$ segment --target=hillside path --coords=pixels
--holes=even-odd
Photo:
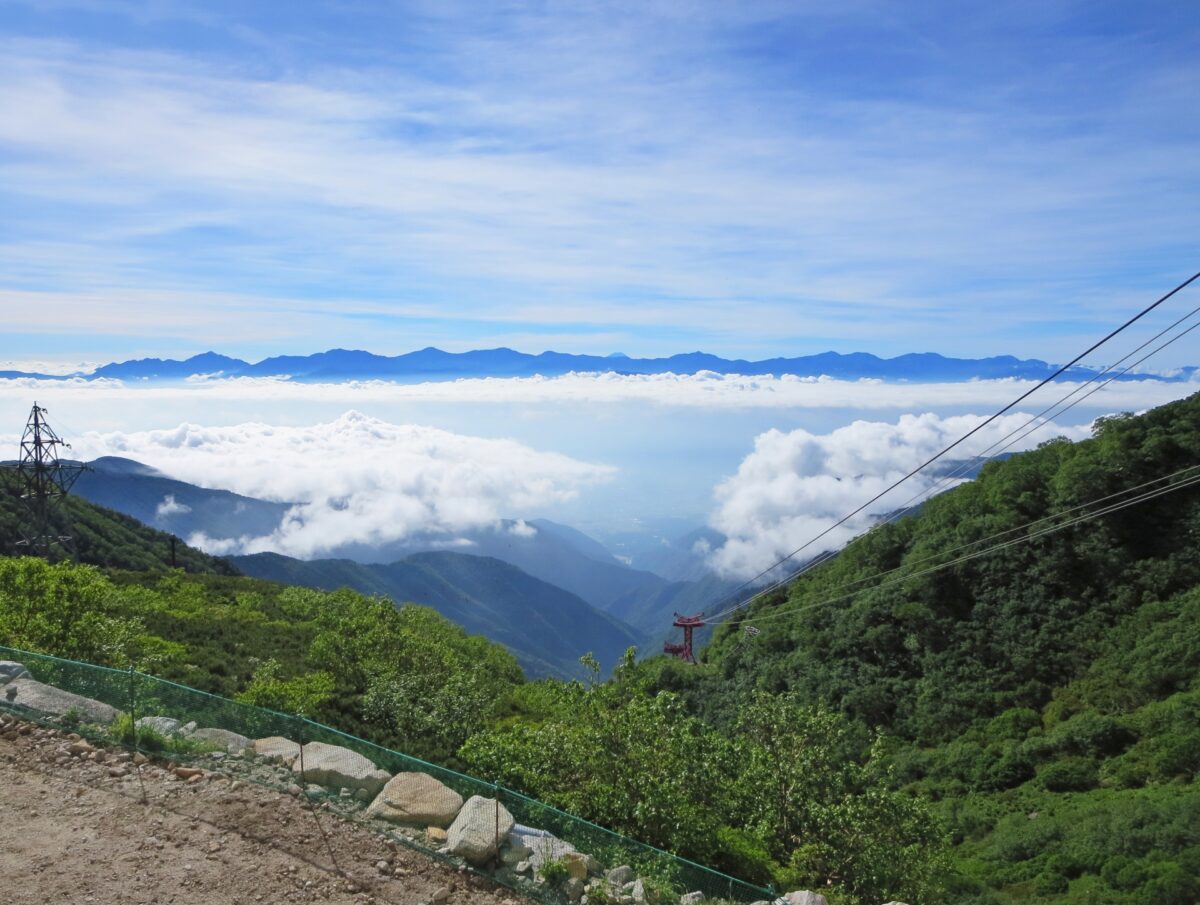
[[[66,903],[73,905],[163,905],[193,903],[208,905],[264,905],[311,902],[353,905],[526,905],[527,900],[476,876],[457,871],[326,813],[319,814],[329,847],[307,806],[290,796],[213,774],[190,784],[152,763],[141,767],[147,804],[135,769],[125,776],[110,775],[133,766],[115,764],[119,752],[109,750],[101,763],[65,755],[68,738],[26,725],[17,738],[0,738],[0,811],[5,826],[0,838],[0,876],[7,905]]]

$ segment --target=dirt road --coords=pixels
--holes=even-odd
[[[212,774],[188,783],[160,764],[135,765],[126,753],[107,751],[97,757],[71,755],[69,736],[24,724],[16,737],[0,738],[0,899],[11,905],[71,903],[75,905],[198,903],[222,905],[317,902],[362,905],[526,905],[527,900],[476,876],[459,872],[324,812],[319,821],[300,799]]]

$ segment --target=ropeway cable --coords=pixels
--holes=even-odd
[[[877,590],[896,585],[1015,546],[1162,496],[1200,483],[1200,474],[1193,475],[1172,485],[1148,491],[1137,497],[1114,504],[1103,509],[1081,515],[1060,524],[1050,526],[1028,535],[961,556],[953,560],[910,573],[898,576],[873,587],[851,591],[813,603],[779,610],[754,617],[754,624],[783,616],[826,606],[852,598],[867,590]],[[1183,470],[1190,471],[1199,466]]]
[[[1200,278],[1200,272],[1197,272],[1133,316],[1071,360],[963,435],[864,503],[823,530],[800,546],[765,569],[745,581],[723,596],[722,602],[734,599],[739,592],[773,571],[866,509],[902,484],[964,442],[972,436],[1051,382],[1101,346]],[[748,600],[718,612],[717,618],[739,608],[761,594],[755,594]],[[806,564],[785,580],[789,580],[803,573],[810,564]]]
[[[1200,465],[1194,465],[1162,477],[1060,511],[1038,519],[923,558],[838,586],[838,589],[848,588],[884,577],[905,569],[941,558],[1001,538],[1019,531],[1023,531],[1091,506],[1109,501],[1136,491],[1185,475],[1190,475],[1200,478]],[[800,576],[792,575],[773,584],[746,601],[747,604],[758,597],[769,593]],[[723,614],[716,614],[710,622],[734,611],[730,610]]]

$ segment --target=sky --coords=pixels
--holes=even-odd
[[[344,347],[394,355],[428,346],[660,356],[696,350],[751,359],[832,351],[1067,360],[1197,269],[1200,228],[1200,5],[1173,2],[704,2],[518,3],[165,0],[0,0],[0,369],[55,371],[143,356],[179,357],[210,350],[251,360]],[[275,537],[239,539],[239,547],[315,555],[337,543],[551,516],[610,540],[710,525],[730,538],[709,560],[726,575],[749,575],[1031,386],[1014,380],[919,384],[704,375],[580,376],[419,384],[314,384],[211,378],[171,386],[0,379],[0,446],[12,449],[34,399],[81,455],[126,454],[186,480],[297,504]],[[1021,441],[1087,437],[1093,418],[1181,399],[1198,383],[1116,383]],[[1084,364],[1110,363],[1200,302],[1196,285]],[[1138,370],[1200,364],[1194,332]],[[1023,419],[1071,388],[1055,386],[1020,409]]]
[[[0,0],[0,301],[5,321],[0,360],[75,363],[215,350],[252,359],[342,346],[394,354],[426,346],[662,355],[695,349],[754,358],[825,350],[1062,358],[1195,270],[1200,203],[1200,122],[1192,115],[1200,82],[1200,6],[1176,2],[821,3],[629,2],[604,3],[226,2],[215,0]]]

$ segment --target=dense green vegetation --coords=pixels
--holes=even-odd
[[[236,576],[119,573],[21,560],[0,560],[0,642],[114,664],[130,662],[191,685],[313,715],[341,728],[499,781],[624,832],[762,883],[822,889],[836,905],[874,905],[887,900],[960,905],[1194,903],[1200,893],[1200,488],[1186,489],[939,571],[881,587],[870,579],[882,572],[922,568],[973,542],[1200,463],[1200,396],[1141,415],[1107,419],[1086,443],[1056,442],[983,468],[977,480],[927,503],[920,512],[869,532],[830,560],[718,632],[701,666],[627,656],[610,680],[526,682],[511,655],[426,610],[353,594],[287,588]]]
[[[929,502],[918,515],[870,532],[829,563],[753,609],[744,620],[763,632],[749,641],[733,625],[719,633],[707,656],[713,675],[690,677],[688,694],[697,712],[723,725],[748,690],[787,693],[837,709],[855,723],[887,734],[897,784],[936,803],[952,834],[958,865],[949,901],[979,903],[1044,902],[1195,902],[1200,896],[1200,632],[1200,489],[1186,489],[949,569],[822,606],[852,583],[1200,463],[1200,396],[1137,416],[1106,419],[1088,443],[1057,442],[984,468],[977,481]]]
[[[396,601],[420,601],[469,631],[484,634],[511,650],[529,676],[573,677],[582,675],[578,657],[590,651],[610,669],[629,646],[638,645],[641,637],[628,626],[590,606],[579,597],[496,558],[445,551],[416,553],[394,562],[366,564],[344,559],[301,560],[273,553],[231,557],[232,565],[246,575],[287,584],[326,590],[347,587],[368,594],[378,594]]]

